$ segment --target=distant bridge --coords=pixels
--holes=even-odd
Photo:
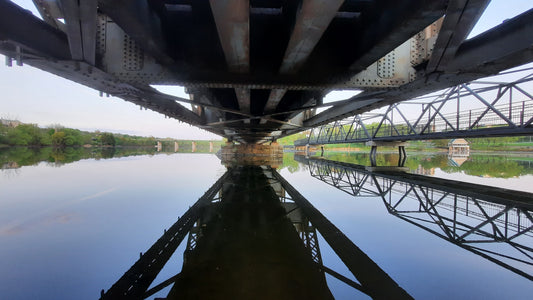
[[[374,0],[302,0],[296,1],[222,0],[198,1],[176,0],[86,0],[82,1],[60,0],[34,1],[42,20],[7,0],[0,0],[0,53],[6,55],[6,65],[30,65],[133,103],[241,143],[264,143],[291,134],[494,74],[533,61],[533,9],[503,23],[472,39],[466,39],[490,0]],[[363,90],[359,95],[333,103],[323,103],[323,96],[336,89]],[[191,96],[187,99],[161,93],[152,85],[182,85]],[[316,109],[327,106],[331,108],[317,114]],[[184,107],[182,103],[194,105],[192,111]]]
[[[390,105],[383,109],[360,114],[312,129],[308,138],[295,141],[295,146],[346,143],[356,143],[372,141],[382,141],[387,142],[398,141],[480,137],[517,136],[533,135],[533,73],[531,68],[512,71],[513,78],[520,78],[512,81],[504,79],[511,74],[504,74],[496,77],[456,86],[436,95],[423,97]],[[408,120],[408,116],[415,117]]]

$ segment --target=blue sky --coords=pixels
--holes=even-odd
[[[44,72],[26,65],[22,67],[14,66],[10,68],[0,63],[0,87],[2,94],[0,101],[0,118],[15,119],[28,123],[36,123],[43,127],[54,124],[85,130],[96,130],[156,137],[169,137],[181,139],[210,139],[219,137],[203,130],[181,123],[173,119],[166,119],[163,115],[147,110],[140,110],[139,107],[115,97],[100,97],[97,91]],[[474,29],[471,36],[478,34],[512,17],[533,7],[533,0],[493,0],[478,24]],[[16,4],[31,10],[37,15],[31,0],[15,0]],[[348,98],[348,93],[337,92],[331,98],[338,100]],[[182,88],[172,88],[172,93],[182,97],[187,97]]]

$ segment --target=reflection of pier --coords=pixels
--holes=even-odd
[[[435,178],[412,174],[388,172],[384,173],[369,172],[362,166],[319,159],[309,159],[295,155],[296,160],[308,164],[312,176],[354,196],[368,196],[382,199],[389,213],[487,259],[533,281],[531,270],[533,263],[533,249],[531,245],[533,234],[533,194]]]
[[[265,167],[232,167],[149,249],[107,292],[102,291],[102,299],[144,299],[160,291],[165,287],[172,286],[166,299],[333,299],[323,275],[327,273],[373,298],[388,299],[412,299],[409,295],[401,288],[376,264],[344,235],[273,169]],[[157,275],[185,237],[189,232],[182,270],[176,275],[150,288]],[[317,230],[356,278],[356,282],[323,265],[317,238]]]

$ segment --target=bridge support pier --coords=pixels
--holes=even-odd
[[[403,167],[406,159],[405,145],[408,143],[404,142],[391,142],[369,141],[365,143],[367,146],[371,146],[370,158],[371,166],[376,168],[377,164],[376,162],[377,148],[379,146],[394,147],[398,147],[399,154],[398,167]]]
[[[258,144],[240,144],[226,143],[226,145],[222,146],[221,151],[222,163],[226,165],[243,165],[241,164],[250,165],[269,165],[274,168],[276,168],[283,163],[283,147],[276,142],[272,142],[270,145]]]

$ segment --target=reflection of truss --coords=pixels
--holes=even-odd
[[[370,172],[366,172],[361,168],[349,169],[333,163],[327,163],[325,160],[320,163],[312,163],[315,161],[310,161],[309,165],[309,169],[312,176],[345,192],[353,196],[366,197],[372,197],[381,196],[384,191],[388,191],[382,183],[380,191],[374,183]]]
[[[308,162],[311,175],[343,191],[355,196],[367,195],[381,198],[390,213],[404,220],[527,278],[533,281],[533,248],[532,244],[533,232],[533,216],[530,204],[521,204],[513,200],[522,197],[532,199],[531,193],[511,192],[486,187],[477,193],[480,186],[466,186],[453,181],[429,179],[427,177],[409,174],[378,174],[367,171],[360,166],[323,160],[312,159]],[[429,181],[424,185],[424,180]]]
[[[150,249],[140,256],[139,260],[106,292],[102,290],[101,299],[143,299],[148,297],[162,288],[172,282],[172,278],[157,286],[148,291],[148,289],[159,273],[168,261],[179,245],[194,225],[200,216],[206,205],[212,201],[222,186],[222,183],[228,178],[228,173],[225,173],[181,218],[167,230]]]
[[[393,104],[377,112],[373,111],[324,125],[313,129],[307,139],[295,141],[295,145],[361,142],[373,140],[378,141],[416,140],[465,137],[507,136],[533,134],[533,75],[529,69],[508,72],[523,78],[512,81],[502,79],[506,74],[501,75],[491,81],[477,81],[467,84],[463,84],[450,88],[435,96],[426,96],[411,100]]]

